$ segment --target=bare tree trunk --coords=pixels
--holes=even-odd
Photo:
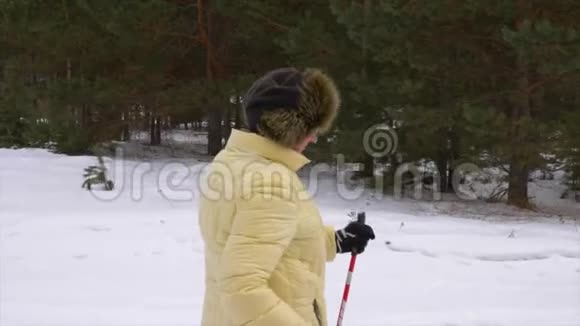
[[[446,192],[448,191],[447,176],[449,164],[448,159],[448,155],[447,151],[440,151],[438,157],[437,161],[436,163],[438,172],[441,179],[440,190],[442,192]]]
[[[78,127],[80,123],[79,120],[78,116],[78,112],[76,108],[69,104],[67,104],[67,108],[68,110],[72,116],[71,122],[68,124],[72,123],[73,128],[74,127]],[[71,87],[72,73],[72,64],[70,58],[67,57],[66,62],[66,73],[67,87]]]
[[[235,123],[234,127],[237,129],[241,129],[243,127],[242,114],[242,105],[241,101],[238,100],[236,103],[235,119]]]
[[[370,13],[371,5],[371,0],[364,0],[363,6],[364,14],[364,22],[365,28],[362,37],[362,59],[363,63],[362,70],[362,78],[366,80],[368,78],[367,59],[368,28],[368,18]],[[362,177],[374,177],[375,171],[374,157],[365,151],[364,165],[364,169],[362,172]]]
[[[511,152],[508,195],[508,204],[524,208],[529,208],[528,190],[529,164],[530,153],[527,145],[528,139],[527,121],[530,117],[530,95],[528,90],[529,86],[529,63],[524,53],[519,53],[516,61],[517,77],[517,90],[514,95],[511,109]]]
[[[455,127],[453,127],[449,133],[448,138],[450,143],[448,155],[448,166],[447,177],[446,181],[442,176],[441,183],[447,183],[446,188],[447,192],[451,192],[455,191],[453,184],[453,178],[454,168],[460,155],[460,149],[461,144]]]
[[[439,185],[439,191],[443,192],[447,192],[449,190],[447,182],[448,177],[447,174],[451,164],[450,160],[451,154],[451,150],[449,144],[450,141],[448,128],[445,126],[440,128],[434,136],[438,138],[437,145],[437,150],[435,154],[436,165],[437,167],[437,172],[441,181]],[[444,105],[442,101],[441,106]]]
[[[161,143],[160,131],[161,127],[160,128],[161,121],[160,117],[151,113],[150,116],[150,145],[160,145]]]
[[[222,131],[221,122],[222,112],[218,108],[214,108],[210,110],[208,117],[208,155],[216,155],[222,148]]]
[[[156,145],[160,145],[161,143],[161,131],[163,123],[162,117],[158,116],[156,118],[156,128],[155,133],[156,141]]]
[[[155,139],[155,119],[153,115],[154,114],[149,114],[149,127],[150,141],[150,145],[155,145],[156,140]]]
[[[228,140],[230,136],[232,131],[231,120],[232,113],[232,109],[229,107],[228,107],[225,113],[224,130],[224,139]]]
[[[129,122],[130,120],[128,111],[124,110],[121,113],[122,127],[120,138],[121,136],[121,141],[130,141],[130,127]]]
[[[528,190],[528,186],[529,168],[526,164],[518,161],[512,160],[512,162],[510,165],[509,182],[508,195],[508,204],[509,204],[524,208],[529,208]]]
[[[211,39],[211,12],[209,8],[208,0],[197,0],[198,14],[198,20],[200,37],[206,45],[206,77],[208,87],[215,87],[215,75],[213,61],[213,49]],[[221,126],[222,120],[222,113],[220,109],[216,107],[211,107],[208,116],[208,155],[216,155],[222,148],[222,130]]]

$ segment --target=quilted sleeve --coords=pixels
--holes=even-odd
[[[217,278],[223,310],[227,311],[232,318],[231,322],[236,325],[261,326],[307,325],[303,318],[299,315],[286,303],[277,296],[267,284],[271,274],[277,265],[285,250],[293,238],[297,228],[296,205],[286,194],[287,190],[265,183],[252,186],[250,197],[239,202],[230,235],[225,245],[220,264],[220,274]]]
[[[335,231],[334,227],[330,226],[324,226],[324,232],[326,247],[327,256],[326,257],[327,262],[330,262],[334,260],[336,256],[337,252],[336,244]]]

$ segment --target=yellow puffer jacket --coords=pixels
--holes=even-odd
[[[333,228],[323,225],[318,210],[308,196],[296,173],[308,161],[303,155],[281,146],[256,134],[234,130],[226,146],[215,158],[205,171],[206,181],[201,183],[200,227],[205,244],[205,295],[202,320],[202,326],[217,326],[246,325],[250,326],[327,325],[326,308],[324,297],[325,263],[334,259],[336,252]]]

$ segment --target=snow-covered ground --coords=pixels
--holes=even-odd
[[[203,245],[199,237],[196,203],[184,189],[196,189],[196,173],[189,175],[178,191],[165,181],[172,170],[186,168],[174,162],[157,160],[150,166],[128,161],[124,162],[126,182],[116,179],[118,187],[124,186],[115,198],[98,197],[81,188],[83,168],[96,162],[93,157],[70,157],[52,154],[42,150],[0,150],[0,326],[7,326],[154,326],[198,326],[203,294]],[[490,215],[486,205],[474,203],[431,203],[385,199],[378,202],[363,198],[357,201],[340,199],[332,182],[327,179],[316,197],[326,223],[342,227],[348,220],[347,214],[353,209],[365,208],[367,220],[374,228],[378,237],[358,260],[344,322],[348,326],[474,325],[481,326],[565,326],[580,325],[580,227],[575,219],[543,218],[537,214],[528,220],[525,213],[508,217]],[[328,265],[327,294],[330,323],[335,321],[347,269],[348,255],[343,255]],[[198,171],[201,163],[191,160],[186,162],[192,171]],[[572,217],[580,217],[580,206],[569,207]],[[141,178],[131,173],[134,168],[142,172],[152,169]],[[440,214],[452,210],[453,216]],[[465,217],[461,213],[464,208],[469,212]]]

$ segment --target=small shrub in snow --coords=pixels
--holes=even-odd
[[[538,180],[554,180],[554,173],[551,171],[547,169],[540,169],[542,170],[535,171],[531,173],[530,174],[531,181]]]
[[[572,198],[577,202],[580,202],[580,172],[576,171],[577,170],[570,169],[564,177],[563,182],[567,187],[563,192],[560,197],[561,199]],[[576,167],[579,171],[580,168]]]
[[[106,173],[107,169],[104,163],[102,156],[98,156],[99,165],[90,166],[84,169],[84,174],[83,176],[85,179],[82,185],[82,188],[86,188],[87,190],[91,190],[92,186],[96,184],[104,184],[104,189],[108,191],[113,190],[114,186],[113,181],[107,179]]]
[[[507,175],[503,170],[495,168],[486,168],[479,171],[474,171],[460,172],[458,183],[455,190],[465,196],[469,196],[469,197],[487,202],[501,202],[506,198],[507,192]]]
[[[491,203],[495,203],[503,201],[506,197],[508,192],[508,188],[506,184],[504,183],[499,183],[497,184],[496,184],[492,191],[491,191],[486,195],[488,196],[481,198],[483,199],[487,202]]]

